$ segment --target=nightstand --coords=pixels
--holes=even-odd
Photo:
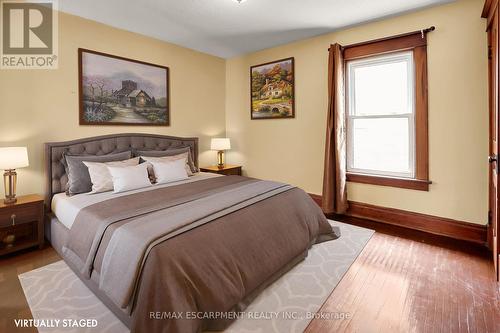
[[[28,195],[18,197],[16,203],[10,204],[4,204],[2,199],[0,202],[0,256],[18,251],[24,249],[36,246],[42,248],[44,244],[44,198],[38,195]]]
[[[224,175],[237,175],[241,176],[242,174],[242,167],[237,165],[232,165],[226,164],[225,163],[224,168],[218,168],[218,166],[212,166],[199,168],[201,172],[207,172],[219,174]]]

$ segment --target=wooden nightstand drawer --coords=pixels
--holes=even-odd
[[[40,205],[26,205],[21,208],[17,206],[0,210],[0,227],[4,227],[9,226],[16,224],[31,223],[38,220],[40,215]]]
[[[36,195],[19,196],[16,203],[10,204],[6,204],[0,201],[0,256],[36,246],[42,248],[44,244],[44,206],[43,197]]]
[[[237,175],[241,176],[242,174],[242,167],[237,165],[230,165],[226,164],[223,168],[219,168],[216,166],[203,167],[199,169],[202,172],[206,172],[219,174],[224,175]]]
[[[241,175],[241,168],[233,168],[231,169],[225,170],[223,173],[223,174],[228,175]]]

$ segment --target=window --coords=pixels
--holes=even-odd
[[[426,38],[424,34],[416,33],[347,46],[344,48],[347,130],[347,181],[427,191],[430,183],[428,174],[427,67]]]
[[[414,95],[415,91],[414,78],[414,68],[412,52],[402,52],[393,54],[348,61],[346,70],[348,95],[347,96],[347,126],[348,172],[391,176],[407,178],[415,178],[415,138]]]

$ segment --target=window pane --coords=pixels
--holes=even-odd
[[[355,115],[366,115],[403,114],[412,112],[410,104],[408,81],[408,64],[409,58],[397,60],[396,62],[358,64],[353,67],[352,78],[354,85],[350,86],[354,88],[354,107],[353,111]]]
[[[356,169],[369,170],[376,170],[397,173],[406,173],[411,176],[409,141],[410,136],[409,131],[409,118],[377,118],[373,119],[352,119],[352,145],[353,150],[352,163],[352,167]]]

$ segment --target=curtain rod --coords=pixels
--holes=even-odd
[[[405,37],[411,35],[418,34],[418,33],[422,35],[422,38],[424,38],[424,34],[434,31],[436,29],[435,26],[431,26],[431,27],[424,29],[414,31],[393,36],[380,38],[362,42],[342,46],[342,49],[369,44],[377,42],[379,42],[396,38]],[[328,48],[329,52],[330,48]]]

